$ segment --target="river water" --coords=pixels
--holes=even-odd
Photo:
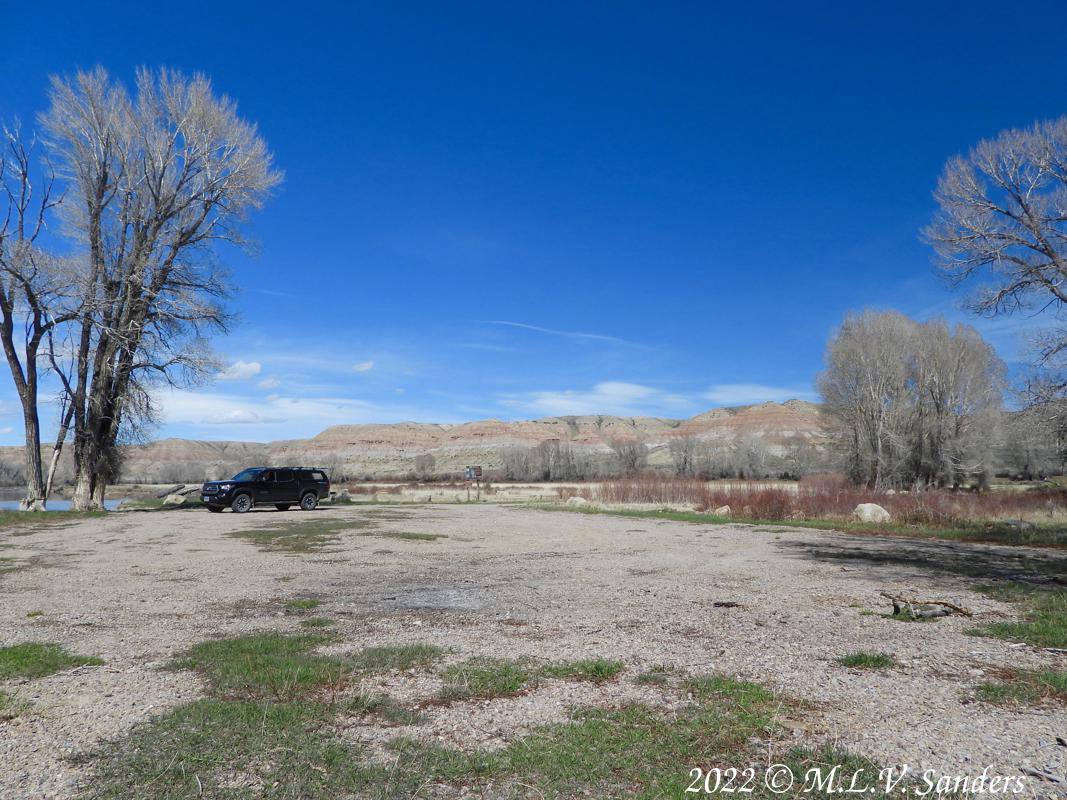
[[[0,488],[0,510],[17,510],[20,499],[24,496],[22,491],[13,487]],[[53,497],[48,502],[47,511],[70,511],[71,501],[65,498]],[[112,499],[105,499],[104,504],[106,509],[114,511],[125,498],[116,498]]]

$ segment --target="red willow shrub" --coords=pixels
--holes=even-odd
[[[739,482],[710,483],[696,479],[647,475],[639,477],[606,481],[582,493],[590,499],[605,503],[690,504],[700,511],[709,511],[728,505],[734,515],[759,519],[776,520],[792,518],[849,518],[859,503],[876,503],[886,508],[896,522],[914,525],[948,525],[983,520],[1011,518],[1026,515],[1067,513],[1067,490],[983,492],[979,493],[944,490],[932,490],[886,494],[854,486],[841,475],[818,475],[806,477],[797,483]]]

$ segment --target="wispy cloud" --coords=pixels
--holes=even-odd
[[[154,396],[165,425],[190,428],[179,435],[195,434],[196,429],[203,427],[212,437],[263,440],[269,438],[285,439],[314,436],[329,426],[343,424],[388,423],[408,421],[431,422],[457,422],[451,414],[437,409],[399,404],[395,402],[377,402],[334,395],[328,396],[300,397],[272,394],[266,396],[206,391],[195,391],[169,388],[161,390]]]
[[[260,294],[277,297],[293,299],[298,299],[297,295],[291,293],[273,290],[255,288],[251,290]]]
[[[246,380],[260,373],[262,369],[262,365],[257,361],[247,362],[239,360],[235,362],[221,372],[216,376],[218,380]]]
[[[374,368],[375,362],[371,359],[366,361],[359,362],[353,365],[353,370],[360,373],[367,372]]]
[[[712,386],[703,396],[707,400],[725,406],[749,404],[767,402],[781,402],[791,399],[814,400],[818,396],[809,389],[790,387],[782,387],[759,384],[720,384]]]
[[[626,340],[616,337],[596,333],[568,331],[547,328],[518,322],[501,320],[485,320],[483,324],[502,326],[526,330],[549,335],[589,341],[598,341],[616,344],[631,344]]]
[[[279,379],[275,377],[268,377],[258,382],[258,387],[265,389],[270,389],[277,388],[281,383]]]
[[[530,413],[544,415],[583,415],[606,414],[625,416],[656,415],[667,415],[692,410],[692,404],[687,398],[652,387],[626,382],[602,382],[586,390],[549,390],[515,394],[502,395],[499,402],[506,407]]]

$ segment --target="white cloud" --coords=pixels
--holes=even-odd
[[[668,414],[689,409],[692,404],[685,398],[653,387],[624,382],[602,382],[587,390],[538,391],[504,396],[500,401],[502,405],[542,415],[583,415],[606,414],[628,416]]]
[[[360,362],[353,365],[353,370],[360,373],[370,371],[374,366],[374,361],[370,360]]]
[[[196,427],[210,426],[210,438],[258,439],[284,439],[314,436],[329,426],[344,424],[389,423],[406,421],[439,422],[456,422],[452,416],[436,408],[428,409],[394,403],[383,404],[347,397],[329,396],[302,398],[272,394],[266,396],[168,389],[158,392],[155,398],[166,426],[191,426],[194,430],[177,432],[171,435],[194,436]],[[226,425],[233,425],[233,430],[226,431]],[[255,430],[255,434],[249,434],[249,429]]]
[[[809,389],[778,387],[761,384],[719,384],[712,387],[702,396],[706,399],[718,404],[727,406],[751,404],[767,402],[781,402],[791,399],[814,400],[817,396]]]
[[[275,377],[268,377],[258,382],[258,387],[265,389],[272,389],[280,386],[280,380]]]
[[[9,434],[13,432],[14,428],[10,426],[5,426],[7,427],[0,428],[0,434]]]
[[[262,369],[262,365],[258,362],[236,361],[217,375],[218,380],[246,380],[260,373]]]

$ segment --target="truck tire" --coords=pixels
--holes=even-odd
[[[292,504],[286,503],[275,504],[276,509],[279,511],[288,511]]]
[[[318,499],[316,494],[313,492],[307,492],[301,497],[300,506],[303,511],[310,511],[316,508]]]
[[[231,509],[236,513],[245,513],[252,508],[252,500],[250,495],[243,493],[237,495],[231,503]]]

